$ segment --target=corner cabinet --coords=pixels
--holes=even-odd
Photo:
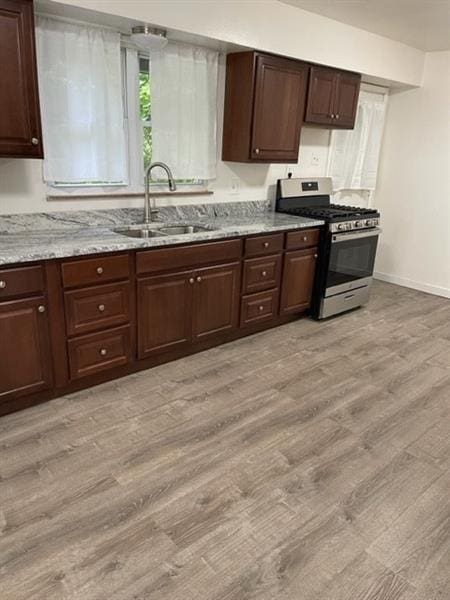
[[[222,160],[227,161],[272,163],[276,162],[297,163],[301,128],[305,106],[308,75],[308,65],[298,61],[251,51],[227,55],[227,62]]]
[[[0,157],[18,157],[43,158],[43,151],[38,88],[35,43],[33,5],[32,0],[0,0],[0,142]]]
[[[0,350],[0,403],[15,399],[19,397],[49,389],[52,383],[52,363],[46,307],[44,297],[34,297],[26,299],[18,299],[0,303],[0,338],[2,342]]]
[[[353,129],[355,122],[361,78],[359,74],[322,67],[314,66],[310,68],[308,93],[305,117],[305,123],[327,126],[334,128]]]

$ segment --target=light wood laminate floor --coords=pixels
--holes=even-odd
[[[444,299],[376,281],[369,307],[320,323],[305,319],[0,419],[0,600],[446,600],[450,599],[450,302]]]

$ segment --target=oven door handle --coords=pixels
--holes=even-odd
[[[377,236],[382,232],[382,228],[372,228],[374,229],[366,230],[363,232],[347,233],[333,234],[332,239],[332,243],[338,243],[358,239],[370,237]]]

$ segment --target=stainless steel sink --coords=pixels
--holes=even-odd
[[[129,237],[136,238],[142,238],[146,239],[156,237],[161,237],[165,235],[158,232],[154,230],[150,230],[146,228],[139,229],[125,228],[120,228],[118,229],[114,229],[114,233],[115,233]]]
[[[165,226],[158,229],[158,231],[166,235],[174,235],[191,234],[211,230],[211,228],[207,226],[193,225],[174,225],[172,226]]]
[[[157,237],[176,235],[181,235],[190,234],[213,230],[214,228],[207,226],[183,224],[184,225],[169,225],[160,227],[156,224],[151,230],[148,226],[133,226],[114,229],[114,233],[134,238],[144,238],[142,239]]]

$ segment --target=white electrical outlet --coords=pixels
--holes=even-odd
[[[234,177],[232,178],[231,179],[231,194],[233,194],[238,195],[240,191],[240,182],[239,178],[235,177]]]
[[[318,154],[314,153],[312,153],[311,156],[311,160],[310,162],[311,166],[319,166],[320,164],[320,158]]]

